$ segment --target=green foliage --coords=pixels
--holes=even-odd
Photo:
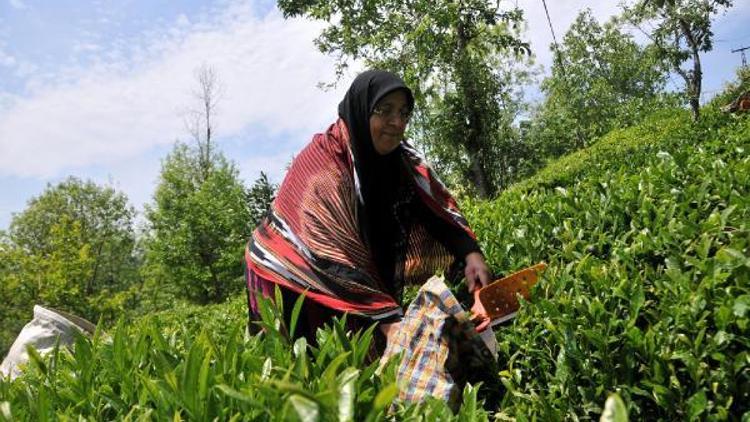
[[[626,406],[618,394],[614,394],[610,395],[605,403],[604,411],[600,420],[600,422],[628,422],[628,415]]]
[[[579,14],[564,37],[550,76],[543,81],[542,88],[546,95],[544,102],[537,112],[527,138],[534,146],[536,156],[556,157],[589,144],[599,137],[616,128],[631,126],[656,110],[665,106],[665,97],[663,91],[668,71],[658,59],[655,48],[639,46],[628,33],[624,32],[615,19],[601,26],[592,15],[590,10],[586,9]]]
[[[127,420],[311,420],[374,421],[383,420],[397,391],[395,384],[395,360],[379,369],[379,363],[366,361],[374,327],[364,332],[345,332],[345,321],[335,321],[317,334],[320,347],[312,348],[302,339],[290,340],[283,326],[282,311],[266,300],[260,300],[263,332],[243,339],[240,321],[244,321],[245,303],[238,297],[226,305],[203,307],[183,306],[173,312],[156,314],[131,325],[119,324],[107,335],[100,331],[91,339],[80,337],[71,352],[59,350],[44,358],[34,356],[24,375],[13,382],[0,379],[0,396],[4,402],[0,410],[18,420],[76,419],[109,420],[121,418]],[[489,420],[476,396],[476,389],[467,387],[459,414],[454,416],[444,402],[432,401],[419,405],[399,405],[392,412],[397,420]]]
[[[749,315],[747,305],[750,292],[750,158],[750,120],[730,118],[708,109],[699,125],[692,124],[684,111],[665,112],[636,127],[611,133],[593,146],[558,161],[526,183],[515,186],[491,203],[464,204],[464,210],[482,242],[489,262],[495,268],[507,272],[543,260],[551,264],[544,278],[515,320],[499,332],[503,382],[508,391],[500,408],[521,420],[554,420],[597,417],[603,410],[601,406],[610,392],[618,392],[634,420],[709,420],[740,419],[750,398]]]
[[[719,94],[712,98],[708,105],[709,107],[716,108],[726,106],[734,101],[741,95],[749,91],[750,91],[750,67],[738,67],[736,71],[736,80],[729,82]]]
[[[245,242],[251,233],[250,213],[246,205],[246,192],[235,166],[219,153],[212,154],[210,166],[201,165],[200,151],[178,143],[163,163],[159,184],[154,195],[154,204],[146,209],[146,216],[150,224],[149,236],[145,242],[147,266],[144,270],[148,280],[147,291],[154,292],[144,299],[154,301],[157,308],[168,304],[174,297],[185,298],[201,303],[220,302],[242,289],[242,253]]]
[[[13,217],[8,234],[0,242],[0,285],[0,299],[4,304],[0,313],[2,332],[0,336],[0,354],[4,354],[24,323],[31,319],[34,304],[46,305],[68,311],[94,321],[100,318],[110,320],[128,308],[127,292],[137,281],[137,260],[133,253],[135,237],[132,225],[135,212],[127,203],[127,197],[111,188],[80,180],[71,177],[55,186],[50,186],[40,195],[30,200],[26,209]]]
[[[259,178],[255,180],[253,184],[247,192],[247,198],[246,202],[249,210],[250,224],[253,228],[258,225],[269,210],[276,194],[277,186],[269,182],[266,173],[261,171]]]

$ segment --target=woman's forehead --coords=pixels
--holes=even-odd
[[[381,99],[377,103],[377,105],[406,105],[408,102],[406,93],[402,89],[397,89],[387,94]]]

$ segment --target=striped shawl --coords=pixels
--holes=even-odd
[[[246,247],[245,258],[248,269],[261,277],[299,293],[306,291],[307,297],[327,307],[379,320],[403,314],[393,287],[407,283],[422,283],[438,270],[447,268],[454,259],[446,248],[431,236],[418,221],[411,224],[404,247],[405,253],[397,255],[395,275],[401,280],[382,280],[378,274],[369,247],[362,239],[362,213],[366,212],[345,122],[341,118],[323,134],[317,134],[294,160],[266,217],[256,229]],[[407,171],[416,195],[437,215],[466,231],[472,238],[476,238],[458,209],[456,202],[426,163],[411,146],[404,142],[400,148],[402,162]]]

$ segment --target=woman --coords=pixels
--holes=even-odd
[[[400,297],[405,283],[422,283],[437,270],[448,268],[454,260],[464,261],[468,290],[472,291],[490,282],[490,275],[473,233],[458,210],[456,203],[432,171],[403,138],[414,104],[413,94],[400,78],[388,72],[373,70],[359,74],[338,106],[339,119],[322,134],[317,134],[294,160],[265,219],[254,232],[245,252],[251,320],[258,315],[256,294],[272,297],[275,284],[281,287],[287,319],[295,299],[304,291],[306,296],[298,326],[301,334],[314,344],[316,329],[337,315],[349,314],[348,321],[355,328],[368,326],[376,321],[386,338],[394,333],[403,314]]]

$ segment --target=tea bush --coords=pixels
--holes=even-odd
[[[465,210],[480,238],[492,267],[508,271],[543,260],[551,264],[548,272],[512,325],[500,329],[502,380],[506,388],[501,415],[524,420],[596,419],[608,392],[619,392],[635,420],[724,420],[750,416],[750,339],[748,333],[750,298],[749,218],[750,214],[750,124],[747,118],[738,121],[707,112],[706,121],[694,127],[685,113],[656,116],[640,126],[611,133],[598,144],[556,162],[541,173],[491,202],[464,205]]]
[[[35,353],[24,375],[13,382],[0,381],[0,420],[69,420],[83,418],[89,420],[259,420],[383,420],[397,392],[395,381],[395,361],[378,372],[378,364],[365,361],[375,326],[364,332],[346,333],[344,321],[337,321],[317,333],[319,348],[309,348],[304,338],[291,342],[282,327],[282,311],[265,302],[262,307],[264,334],[243,336],[245,318],[244,303],[239,298],[226,305],[222,317],[219,305],[206,309],[183,306],[173,312],[152,315],[132,325],[119,324],[107,335],[100,331],[92,339],[78,338],[71,352],[63,348],[43,359]],[[434,420],[488,420],[487,414],[478,403],[476,390],[470,386],[464,390],[464,402],[455,416],[444,402],[432,401],[419,405],[398,406],[390,412],[399,419]],[[230,322],[224,326],[215,320]]]

